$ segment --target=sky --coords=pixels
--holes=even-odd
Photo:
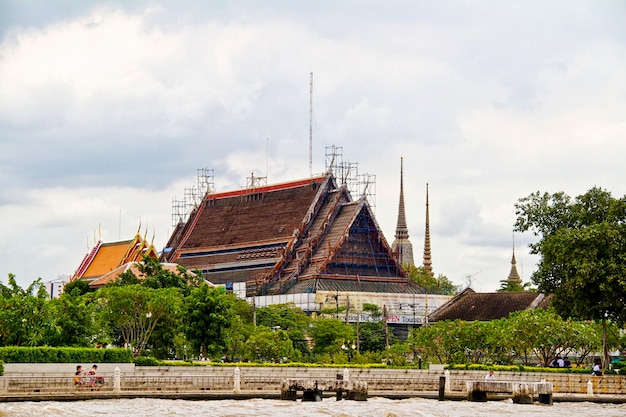
[[[618,0],[584,1],[379,1],[359,0],[302,2],[282,1],[144,1],[0,0],[0,283],[12,272],[23,287],[40,277],[45,281],[74,273],[88,249],[100,238],[105,242],[132,238],[138,230],[162,250],[172,230],[172,207],[197,181],[198,169],[211,168],[216,192],[241,189],[251,175],[266,177],[269,184],[301,179],[325,171],[327,149],[339,146],[345,163],[358,164],[358,173],[375,176],[373,204],[377,221],[390,245],[394,239],[398,213],[401,156],[404,161],[404,191],[407,223],[416,261],[421,264],[424,246],[426,183],[429,187],[431,249],[434,272],[478,291],[495,291],[509,274],[513,248],[521,278],[528,283],[539,258],[529,253],[528,244],[536,240],[533,235],[513,233],[516,201],[536,191],[577,196],[598,185],[618,197],[626,195],[626,2]]]

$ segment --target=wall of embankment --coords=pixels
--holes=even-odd
[[[370,392],[395,393],[438,392],[440,377],[445,376],[449,378],[446,385],[449,392],[463,393],[466,388],[466,382],[484,379],[485,371],[457,371],[377,368],[311,367],[272,367],[178,366],[144,367],[131,364],[104,364],[98,364],[99,374],[105,377],[105,384],[98,388],[103,391],[112,391],[115,369],[119,369],[120,390],[128,392],[152,391],[169,392],[188,392],[224,390],[233,390],[237,379],[239,390],[259,393],[280,391],[283,380],[296,378],[323,379],[347,378],[357,381],[366,382]],[[15,392],[72,392],[76,390],[72,380],[77,364],[14,364],[6,363],[4,376],[0,378],[0,394]],[[594,377],[589,374],[562,373],[496,372],[496,379],[500,381],[538,382],[543,381],[553,383],[555,394],[587,394],[591,391],[595,394],[626,395],[626,377],[614,375]],[[92,364],[80,364],[88,370]]]

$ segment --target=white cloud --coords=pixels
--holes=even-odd
[[[15,10],[6,21],[0,42],[0,214],[9,221],[0,226],[0,272],[15,272],[22,281],[71,273],[84,254],[86,240],[101,224],[105,239],[128,238],[141,222],[155,231],[157,244],[164,245],[170,230],[171,200],[195,183],[196,168],[214,168],[217,191],[242,188],[246,176],[269,174],[270,183],[308,176],[309,72],[314,72],[313,173],[323,171],[326,145],[343,146],[344,160],[358,163],[360,173],[376,174],[376,215],[389,242],[393,240],[397,214],[400,156],[404,156],[407,218],[417,260],[423,245],[425,184],[429,181],[432,248],[434,269],[457,282],[474,272],[480,289],[494,290],[509,272],[515,200],[537,190],[577,195],[597,184],[623,196],[626,77],[623,72],[625,52],[624,6],[616,3],[590,6],[587,2],[520,4],[493,2],[439,4],[402,2],[395,6],[342,2],[331,11],[319,4],[277,6],[272,3],[218,6],[184,2],[175,9],[164,3],[108,3],[106,7],[67,3],[52,11]],[[524,262],[527,280],[536,261],[527,254],[528,236],[515,237],[518,263]]]

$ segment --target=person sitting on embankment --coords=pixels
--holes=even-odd
[[[75,386],[77,387],[81,387],[84,383],[82,366],[81,365],[77,365],[73,381]]]

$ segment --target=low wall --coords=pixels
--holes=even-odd
[[[339,374],[343,375],[346,369],[351,379],[367,382],[369,389],[374,391],[421,392],[429,391],[438,392],[439,377],[446,375],[446,371],[435,370],[373,368],[359,368],[275,367],[240,367],[240,375],[243,389],[260,390],[279,390],[282,379],[295,378],[334,378]],[[626,376],[610,375],[595,378],[589,374],[517,372],[495,372],[496,380],[509,381],[539,382],[544,381],[553,383],[555,393],[587,394],[588,384],[591,380],[593,393],[599,394],[626,394]],[[213,366],[199,367],[141,367],[137,366],[134,375],[209,375],[225,377],[233,377],[234,367]],[[484,379],[486,371],[462,371],[454,370],[450,372],[449,389],[454,392],[465,392],[466,381]]]
[[[103,390],[112,389],[113,371],[118,366],[121,371],[121,391],[160,391],[193,392],[199,390],[233,390],[237,378],[241,391],[266,392],[280,392],[282,380],[295,378],[304,379],[334,379],[338,377],[366,383],[370,392],[408,394],[438,391],[440,376],[449,375],[446,392],[461,393],[466,391],[466,382],[484,380],[485,371],[442,371],[407,369],[370,368],[262,367],[182,366],[162,367],[144,367],[127,364],[99,364],[98,372],[107,378]],[[63,392],[75,389],[72,383],[75,364],[5,364],[5,376],[0,378],[0,392],[34,392],[59,390]],[[586,374],[550,373],[495,372],[496,380],[506,382],[552,382],[555,394],[587,394],[590,387],[594,394],[626,395],[626,377],[611,375],[596,378]],[[88,369],[90,365],[82,365]]]

